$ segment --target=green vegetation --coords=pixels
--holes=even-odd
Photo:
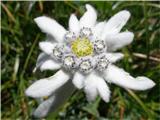
[[[51,114],[45,119],[50,120],[56,119],[61,120],[98,120],[114,119],[117,120],[153,120],[160,119],[160,42],[160,4],[157,2],[109,2],[82,2],[78,1],[74,2],[41,2],[43,1],[35,2],[15,2],[9,1],[7,2],[1,2],[1,35],[2,33],[1,42],[2,46],[1,50],[2,54],[1,59],[1,74],[2,78],[1,85],[1,112],[2,120],[28,120],[32,119],[31,114],[34,109],[37,105],[36,101],[25,96],[24,93],[25,89],[35,80],[49,76],[55,73],[52,71],[31,73],[36,63],[37,56],[40,52],[38,46],[38,42],[43,41],[45,36],[36,25],[33,20],[34,18],[42,15],[46,15],[51,17],[67,28],[69,16],[74,11],[79,18],[85,11],[84,5],[88,3],[92,4],[98,11],[98,19],[101,20],[107,19],[119,11],[125,9],[129,10],[133,14],[124,29],[125,30],[127,29],[135,33],[134,43],[120,50],[125,54],[125,58],[116,65],[123,67],[123,68],[134,76],[140,75],[144,75],[152,79],[157,84],[153,89],[143,92],[137,92],[129,90],[125,90],[115,85],[109,85],[112,92],[111,96],[111,100],[109,103],[105,103],[98,98],[94,103],[87,103],[84,93],[81,91],[76,91],[57,113]]]

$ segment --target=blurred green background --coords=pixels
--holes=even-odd
[[[36,25],[33,20],[34,18],[43,15],[51,16],[66,28],[68,27],[68,21],[70,14],[74,12],[79,18],[85,11],[84,4],[89,3],[97,9],[98,13],[98,20],[106,20],[119,11],[125,9],[129,10],[131,13],[131,18],[123,29],[123,31],[127,29],[134,32],[135,36],[133,43],[121,50],[125,55],[124,59],[117,64],[118,66],[123,67],[126,71],[130,72],[133,76],[144,75],[152,79],[157,84],[153,89],[143,92],[127,91],[115,85],[109,85],[112,92],[110,103],[105,103],[99,99],[92,103],[88,103],[83,92],[81,91],[76,91],[64,105],[55,113],[50,115],[45,119],[50,120],[58,119],[56,120],[104,120],[108,119],[119,120],[156,120],[160,119],[160,42],[160,2],[124,2],[120,1],[104,2],[82,2],[78,1],[72,2],[64,1],[66,2],[41,2],[43,1],[35,2],[36,1],[28,2],[1,2],[1,46],[2,44],[1,53],[1,103],[1,114],[2,120],[28,120],[32,119],[31,114],[38,104],[32,99],[25,96],[24,91],[34,80],[46,77],[55,73],[53,71],[32,73],[32,71],[35,66],[37,57],[40,52],[38,46],[38,42],[43,41],[45,36]]]

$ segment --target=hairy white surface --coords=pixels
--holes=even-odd
[[[96,98],[98,94],[97,87],[97,78],[96,80],[97,77],[95,73],[94,72],[89,75],[87,77],[84,82],[84,90],[86,94],[87,99],[88,101],[92,101],[96,99],[94,98]]]
[[[74,14],[71,14],[70,18],[69,19],[69,30],[75,33],[76,35],[79,34],[80,28],[79,22],[77,18]]]
[[[116,14],[107,21],[104,28],[101,38],[105,40],[107,38],[108,34],[112,34],[113,35],[119,33],[122,28],[127,22],[130,17],[130,15],[129,11],[125,10],[121,11]]]
[[[101,22],[97,23],[93,29],[93,33],[95,37],[99,36],[97,37],[101,36],[101,35],[103,31],[104,25],[105,27],[106,22],[104,21],[105,22]]]
[[[123,47],[130,44],[133,40],[134,36],[135,35],[131,32],[124,32],[114,35],[110,35],[105,39],[107,40],[105,40],[108,46],[108,51],[114,51]]]
[[[60,70],[52,76],[48,78],[46,78],[39,80],[34,83],[27,89],[25,93],[26,93],[26,95],[31,97],[36,98],[42,97],[49,96],[56,90],[66,83],[69,80],[70,76],[70,75],[62,70]]]
[[[84,87],[84,83],[85,77],[82,73],[78,72],[77,71],[74,75],[73,80],[72,81],[75,86],[79,89],[83,88]]]
[[[125,72],[124,70],[117,67],[113,65],[109,65],[105,72],[104,73],[104,77],[106,81],[113,83],[120,86],[124,88],[126,88],[134,90],[146,90],[151,88],[156,84],[153,81],[146,77],[141,76],[136,78],[132,77],[129,73]]]
[[[66,100],[70,97],[75,90],[75,88],[73,84],[72,84],[70,80],[62,86],[57,89],[54,94],[49,97],[50,98],[41,103],[38,107],[34,112],[34,114],[33,112],[34,117],[39,118],[45,117],[48,113],[53,112],[62,105],[63,105]]]
[[[85,27],[89,27],[90,28],[94,27],[95,24],[97,19],[97,15],[96,11],[91,5],[87,4],[86,3],[86,8],[87,10],[84,14],[80,19],[80,28]]]
[[[49,55],[53,53],[53,50],[56,45],[57,44],[49,41],[42,41],[44,42],[40,42],[39,45],[40,49],[47,54],[49,54]]]
[[[55,21],[55,20],[45,16],[40,16],[42,17],[38,17],[34,19],[38,26],[41,30],[41,31],[45,33],[53,36],[54,37],[56,41],[61,42],[63,41],[64,36],[66,32],[65,28]]]
[[[106,53],[105,55],[109,61],[109,62],[114,63],[122,59],[124,56],[122,53]]]
[[[61,68],[61,64],[53,59],[54,58],[50,58],[52,57],[44,53],[41,53],[38,57],[36,65],[36,69],[40,68],[41,71],[48,70],[56,70]]]
[[[103,78],[99,77],[97,79],[97,88],[98,92],[101,97],[105,102],[109,102],[110,96],[110,91],[108,86],[104,80]]]

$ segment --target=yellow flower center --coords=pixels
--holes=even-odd
[[[86,38],[77,38],[76,40],[72,42],[71,47],[72,51],[77,57],[81,57],[85,56],[90,55],[93,53],[93,46],[91,42],[89,42],[91,41]]]

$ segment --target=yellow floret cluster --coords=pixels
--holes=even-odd
[[[78,38],[72,42],[71,47],[73,53],[78,57],[83,57],[88,55],[92,55],[93,54],[93,50],[94,50],[92,42],[89,42],[91,41],[86,38]]]

